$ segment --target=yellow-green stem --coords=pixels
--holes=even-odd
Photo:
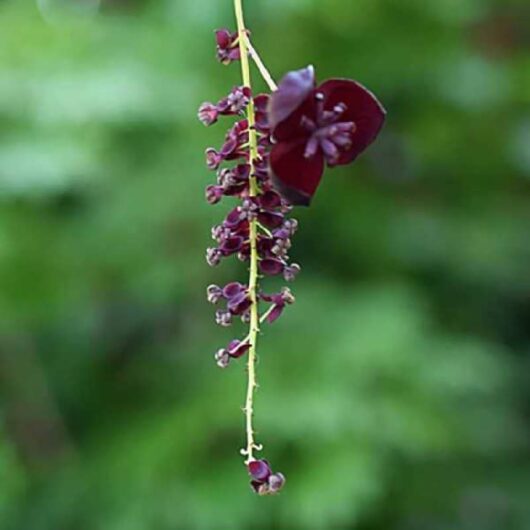
[[[258,229],[256,220],[251,220],[250,225],[250,261],[249,294],[251,302],[250,327],[249,334],[250,348],[248,354],[248,382],[246,400],[244,409],[246,421],[247,444],[245,452],[247,459],[247,463],[254,460],[253,452],[257,447],[254,436],[253,420],[254,392],[257,387],[256,376],[256,349],[259,330],[259,312],[257,292],[258,282],[258,262],[257,239]],[[243,11],[242,0],[234,0],[234,5],[238,31],[243,85],[251,89],[251,80],[246,33]],[[258,157],[258,141],[255,126],[255,112],[253,100],[251,99],[247,108],[247,116],[249,131],[250,196],[256,196],[259,191],[255,173],[255,161]]]

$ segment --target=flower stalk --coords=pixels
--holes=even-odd
[[[256,360],[257,340],[259,332],[259,304],[257,295],[258,283],[258,259],[257,240],[258,230],[257,221],[254,217],[250,222],[250,229],[249,234],[250,250],[249,294],[251,305],[250,309],[249,338],[250,348],[248,353],[247,368],[248,375],[246,399],[244,409],[246,421],[246,433],[247,441],[245,453],[247,464],[254,460],[254,450],[258,448],[255,442],[255,436],[253,424],[254,404],[254,393],[257,388],[256,371]],[[243,86],[252,91],[250,67],[248,57],[248,46],[247,31],[244,19],[242,0],[234,0],[234,4],[239,40]],[[255,175],[255,162],[259,156],[258,151],[258,141],[255,126],[256,122],[254,104],[252,98],[247,106],[246,115],[248,121],[249,139],[248,145],[249,149],[250,183],[250,197],[258,196],[259,189]]]
[[[277,494],[285,485],[284,474],[273,471],[268,461],[254,456],[263,447],[256,443],[254,425],[254,401],[257,384],[256,374],[257,344],[261,326],[273,324],[296,299],[286,286],[273,293],[263,292],[262,285],[264,276],[282,276],[287,283],[293,281],[301,268],[290,260],[291,239],[297,230],[299,222],[288,216],[294,205],[309,205],[318,186],[325,166],[332,167],[350,163],[376,138],[384,120],[384,110],[373,94],[353,80],[331,79],[317,86],[312,67],[288,73],[277,85],[250,41],[243,13],[243,0],[233,0],[238,30],[220,29],[215,32],[217,60],[225,66],[240,60],[242,82],[216,103],[206,101],[199,107],[198,118],[206,126],[213,125],[225,117],[235,117],[236,121],[231,125],[220,148],[208,147],[205,152],[207,168],[216,173],[216,182],[206,187],[206,201],[214,206],[226,198],[237,201],[220,224],[213,226],[211,235],[216,244],[206,250],[206,262],[213,267],[218,266],[222,260],[233,256],[248,264],[248,283],[233,281],[223,286],[212,284],[207,289],[207,300],[218,307],[214,319],[219,326],[230,327],[237,318],[249,328],[244,338],[231,340],[226,347],[218,349],[214,356],[217,365],[225,370],[231,362],[246,356],[247,386],[244,406],[246,443],[240,454],[244,456],[252,490],[260,495]],[[255,64],[272,93],[256,94],[252,90],[251,61]],[[260,313],[261,306],[266,304],[267,308]]]

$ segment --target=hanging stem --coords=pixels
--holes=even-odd
[[[277,90],[277,85],[256,50],[253,46],[247,34],[245,34],[246,44],[248,50],[250,55],[257,67],[264,80],[269,88],[273,92]]]
[[[255,443],[253,424],[254,391],[257,387],[256,376],[256,350],[260,324],[257,292],[258,282],[258,261],[257,238],[258,233],[257,220],[250,220],[250,257],[249,294],[251,302],[250,315],[250,327],[249,334],[250,348],[248,354],[248,378],[246,399],[244,410],[246,421],[246,431],[247,441],[245,453],[247,463],[254,460],[253,452],[260,447]],[[247,33],[244,20],[242,0],[234,0],[234,5],[238,31],[243,85],[251,89],[251,79],[248,55],[249,51]],[[258,196],[259,190],[255,174],[255,160],[259,157],[258,150],[258,141],[255,126],[255,110],[252,97],[247,108],[247,116],[249,131],[250,197]]]

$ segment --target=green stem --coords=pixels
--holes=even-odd
[[[258,229],[256,220],[251,220],[250,225],[250,260],[249,293],[251,304],[250,313],[251,313],[249,334],[250,348],[248,354],[248,379],[246,399],[244,409],[246,421],[246,429],[247,441],[245,453],[247,463],[254,460],[253,452],[260,447],[255,443],[253,423],[254,392],[257,387],[256,376],[256,350],[260,324],[257,292],[258,284],[258,258],[257,241]],[[234,5],[238,31],[243,85],[251,89],[251,80],[247,34],[244,20],[242,0],[234,0]],[[250,197],[258,196],[259,190],[255,174],[255,160],[259,157],[258,150],[258,141],[255,126],[255,110],[252,98],[247,108],[247,116],[249,131]]]
[[[245,35],[246,43],[249,53],[264,80],[272,92],[277,91],[277,85],[256,50],[253,46],[248,36],[249,35]]]

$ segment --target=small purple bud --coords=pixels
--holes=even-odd
[[[283,227],[283,228],[289,232],[290,236],[293,236],[296,232],[298,228],[298,221],[295,219],[289,219],[284,222]]]
[[[221,368],[225,368],[229,365],[230,357],[226,349],[220,349],[215,353],[214,357],[218,366]]]
[[[230,357],[234,358],[238,358],[244,355],[250,348],[250,342],[242,342],[238,340],[233,340],[229,345],[227,351]]]
[[[219,265],[222,255],[218,248],[208,248],[206,252],[206,260],[208,264],[209,265],[213,267]]]
[[[224,229],[221,225],[217,225],[211,228],[211,236],[213,240],[219,241],[222,236]]]
[[[283,487],[286,481],[285,476],[281,473],[278,472],[269,476],[268,480],[268,484],[271,495],[272,494],[279,492]]]
[[[223,188],[220,186],[210,185],[206,187],[206,192],[205,194],[207,202],[212,205],[219,203],[223,195]]]
[[[223,294],[223,290],[218,286],[214,284],[211,285],[207,287],[207,299],[209,303],[216,304],[222,298]]]
[[[223,310],[218,310],[215,315],[215,319],[217,324],[223,327],[228,327],[231,325],[232,321],[232,315],[229,311]]]
[[[288,287],[284,287],[282,290],[281,295],[282,300],[287,304],[291,304],[295,303],[296,300],[290,289]]]
[[[283,271],[284,279],[287,281],[293,281],[301,270],[300,266],[297,264],[293,264],[285,267]]]
[[[271,474],[270,464],[265,460],[263,459],[261,460],[254,460],[248,463],[247,467],[249,473],[254,480],[258,481],[263,482],[267,481]]]
[[[205,102],[199,107],[198,114],[199,119],[205,126],[209,126],[217,122],[218,117],[219,113],[217,106],[209,102]]]
[[[235,87],[231,92],[226,99],[228,106],[228,111],[234,114],[238,114],[245,110],[250,100],[251,94],[249,87]]]
[[[208,169],[213,170],[218,170],[219,166],[222,161],[222,156],[213,148],[209,148],[205,151],[206,159],[206,164]]]
[[[232,45],[233,38],[233,34],[229,30],[225,29],[220,29],[215,31],[215,36],[217,45],[221,48],[227,48]]]

